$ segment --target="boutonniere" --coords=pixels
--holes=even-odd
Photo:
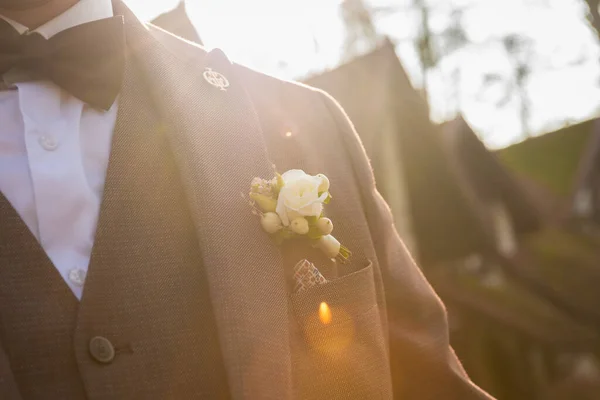
[[[253,178],[249,195],[253,214],[260,216],[262,228],[279,244],[288,239],[303,238],[312,241],[313,245],[321,250],[330,258],[345,262],[350,258],[351,252],[332,235],[333,227],[332,221],[324,216],[324,206],[329,203],[332,198],[329,192],[330,184],[329,180],[323,173],[312,177],[301,170],[290,170],[269,180],[258,178]]]

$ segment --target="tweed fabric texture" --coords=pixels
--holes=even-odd
[[[180,174],[196,237],[198,265],[204,266],[231,397],[235,399],[432,399],[469,400],[489,398],[466,377],[448,344],[446,315],[442,304],[406,252],[395,231],[389,210],[376,191],[369,164],[357,135],[336,103],[321,92],[272,78],[230,63],[219,50],[208,52],[156,28],[141,25],[123,4],[115,1],[115,15],[125,15],[128,46],[140,69],[139,78],[146,80],[135,85],[148,88],[157,108],[150,112],[142,101],[136,111],[155,114],[173,152],[173,166]],[[199,294],[194,276],[181,277],[174,271],[159,267],[161,257],[153,252],[163,237],[149,237],[145,246],[130,248],[121,240],[134,232],[144,238],[147,230],[124,228],[123,222],[135,218],[121,213],[122,219],[111,219],[113,239],[106,226],[99,226],[98,248],[109,242],[118,258],[98,250],[91,258],[103,265],[114,264],[117,268],[91,269],[81,308],[74,344],[86,389],[97,398],[139,398],[163,398],[161,394],[178,393],[171,382],[159,378],[179,362],[198,363],[178,342],[193,343],[196,331],[183,324],[191,310],[180,305],[176,292]],[[254,177],[272,177],[274,163],[280,172],[299,167],[312,174],[324,173],[331,179],[333,200],[326,213],[334,221],[336,237],[353,251],[353,259],[346,265],[333,264],[309,246],[298,241],[279,248],[271,242],[241,197]],[[293,265],[305,258],[314,263],[329,282],[293,295]],[[107,368],[91,363],[84,347],[92,334],[108,337],[117,347],[117,359]],[[106,202],[112,206],[130,204],[138,217],[146,212],[165,217],[154,199],[106,192]],[[156,148],[148,145],[134,156],[135,165],[145,165],[140,185],[152,185],[150,177],[167,171],[142,159]],[[212,86],[201,77],[206,66],[224,75],[231,85],[224,92]],[[143,269],[128,261],[147,251],[158,261]],[[321,302],[331,303],[330,323],[315,320]],[[192,368],[176,370],[179,377],[193,375]],[[188,238],[177,226],[169,236]],[[179,325],[172,328],[162,326],[174,322]]]
[[[218,51],[208,54],[199,51],[179,50],[169,47],[172,40],[176,46],[182,43],[178,38],[157,30],[152,31],[164,41],[167,52],[141,26],[131,25],[130,30],[136,30],[134,48],[153,84],[154,96],[164,114],[164,118],[187,192],[202,251],[202,255],[210,286],[224,358],[228,371],[230,390],[238,398],[279,400],[291,397],[291,364],[289,340],[287,288],[280,254],[249,210],[247,202],[241,200],[240,194],[247,191],[253,178],[273,175],[272,165],[268,160],[256,114],[241,82],[236,81],[233,65]],[[201,75],[207,66],[227,77],[230,85],[225,92],[207,83]]]
[[[338,399],[392,398],[392,387],[389,366],[388,348],[384,326],[386,321],[384,294],[375,286],[378,260],[363,207],[359,187],[352,172],[353,160],[341,152],[337,128],[332,122],[317,92],[309,91],[304,87],[286,84],[261,76],[250,76],[251,71],[241,70],[248,84],[265,133],[267,149],[279,171],[300,168],[311,174],[323,173],[330,178],[333,201],[326,208],[326,215],[334,222],[334,235],[353,252],[350,262],[343,264],[332,263],[321,251],[299,241],[284,248],[284,268],[288,269],[304,257],[314,264],[329,282],[290,297],[292,321],[291,340],[293,367],[292,371],[294,392],[298,398],[318,399],[322,396]],[[315,322],[321,302],[329,303],[332,313],[332,325],[320,326],[321,322]]]
[[[259,119],[239,72],[218,50],[207,54],[198,49],[177,51],[182,42],[161,31],[152,31],[170,51],[168,55],[155,54],[155,64],[145,65],[149,76],[161,76],[154,88],[162,110],[170,110],[163,118],[167,123],[175,153],[191,158],[180,158],[180,167],[187,189],[209,279],[232,396],[242,399],[299,398],[310,393],[305,389],[321,381],[320,387],[331,386],[327,393],[337,393],[340,398],[362,398],[366,392],[364,386],[356,391],[345,385],[348,374],[342,363],[324,364],[320,354],[308,344],[305,332],[301,328],[304,322],[297,318],[290,305],[288,278],[293,276],[293,267],[299,259],[288,264],[289,254],[282,254],[263,231],[246,202],[240,200],[240,193],[248,190],[252,178],[273,176],[273,167],[264,138],[272,132],[273,122]],[[341,177],[339,186],[355,196],[338,203],[331,214],[349,222],[346,229],[340,230],[345,242],[357,250],[355,261],[345,266],[344,274],[367,266],[365,254],[374,255],[365,220],[356,206],[361,202],[355,185],[343,169],[349,160],[332,159],[325,172],[337,162],[342,161],[335,175]],[[352,341],[345,351],[346,356],[362,348],[361,354],[371,354],[369,361],[357,363],[365,366],[362,378],[378,376],[377,393],[382,393],[382,398],[391,398],[387,351],[382,328],[380,310],[376,307],[361,324],[370,327],[370,334],[364,334],[361,341]],[[205,82],[201,74],[185,74],[190,66],[203,71],[205,66],[226,76],[230,83],[228,91],[221,91]],[[147,39],[133,47],[140,49],[139,58],[148,57],[148,52],[157,49],[148,43]],[[187,113],[181,113],[173,104],[198,104]],[[287,162],[276,163],[277,168],[284,171],[293,167]],[[190,76],[185,85],[177,85],[176,77]],[[318,365],[328,365],[329,374],[323,374]],[[231,216],[235,216],[235,229],[228,225]],[[297,253],[304,246],[295,246],[290,253]],[[210,197],[205,192],[206,187],[211,188]],[[259,115],[268,115],[261,107]],[[350,218],[352,213],[358,214],[358,218]],[[358,378],[357,382],[370,381]],[[200,97],[202,102],[193,102]]]
[[[85,398],[83,385],[79,377],[78,367],[73,350],[73,330],[77,316],[78,302],[33,235],[6,198],[0,193],[0,342],[6,353],[15,381],[24,399],[29,400],[55,398],[74,400]]]
[[[145,81],[138,76],[135,61],[131,59],[127,69],[119,110],[96,238],[76,328],[75,350],[89,399],[163,399],[167,398],[188,399],[202,398],[221,399],[229,398],[227,382],[208,285],[196,234],[177,167],[167,140],[167,134],[146,91]],[[90,358],[87,347],[90,339],[95,336],[107,337],[118,351],[115,360],[109,365],[100,365]]]
[[[366,215],[370,222],[370,230],[380,263],[380,272],[375,281],[382,285],[387,305],[388,319],[387,330],[389,335],[392,375],[394,382],[394,397],[401,399],[407,398],[460,400],[465,399],[492,399],[488,395],[470,381],[449,344],[446,312],[444,306],[410,256],[394,228],[393,218],[388,206],[376,189],[373,175],[365,152],[351,122],[338,104],[328,95],[321,93],[323,103],[328,108],[342,138],[346,151],[354,160],[353,170],[357,180],[364,183],[360,187]]]
[[[354,128],[337,102],[325,93],[302,86],[279,81],[240,67],[239,72],[247,86],[261,120],[265,138],[271,159],[281,171],[293,168],[300,168],[311,174],[324,173],[330,178],[333,199],[326,209],[327,216],[333,220],[335,236],[354,252],[351,263],[327,268],[327,262],[318,251],[311,253],[309,248],[298,246],[285,252],[286,265],[293,265],[303,256],[318,266],[327,279],[339,278],[362,269],[370,261],[372,265],[375,296],[381,328],[389,354],[394,398],[423,399],[487,399],[491,398],[469,380],[449,345],[446,314],[443,305],[410,256],[397,234],[389,207],[378,193],[366,153]],[[358,345],[369,346],[370,342],[363,338]],[[349,393],[337,393],[336,396],[351,398]],[[382,387],[386,388],[386,380],[382,379]]]
[[[214,315],[195,230],[190,217],[179,174],[163,129],[132,61],[128,66],[113,143],[97,235],[83,297],[79,304],[27,228],[7,201],[0,202],[0,221],[3,227],[0,237],[1,294],[2,341],[8,352],[11,367],[24,399],[93,399],[166,398],[189,399],[200,398],[229,399],[227,379],[220,349]],[[107,337],[116,348],[116,358],[110,365],[100,365],[89,356],[88,343],[95,336]]]
[[[321,399],[325,398],[344,399],[393,399],[389,377],[389,370],[386,345],[382,331],[379,312],[376,302],[372,266],[370,264],[360,270],[328,283],[294,295],[291,300],[297,324],[298,330],[293,336],[297,339],[294,345],[293,362],[296,379],[295,392],[298,399]],[[329,307],[331,320],[323,319],[316,312],[324,301]]]
[[[13,373],[6,353],[0,345],[0,398],[4,399],[8,399],[21,400],[22,398]]]

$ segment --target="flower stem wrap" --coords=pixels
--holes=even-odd
[[[329,258],[336,258],[340,251],[341,245],[337,239],[331,235],[327,235],[321,237],[317,242],[317,247],[323,251]]]
[[[320,238],[316,241],[315,246],[325,253],[327,257],[337,260],[344,263],[351,257],[351,253],[346,247],[342,246],[336,238],[331,235],[325,235]]]

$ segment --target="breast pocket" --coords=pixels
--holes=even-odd
[[[392,399],[388,354],[381,322],[380,310],[377,304],[372,262],[366,262],[364,268],[323,285],[317,286],[292,296],[291,301],[295,319],[292,330],[292,351],[295,387],[298,399]]]

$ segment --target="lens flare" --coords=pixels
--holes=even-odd
[[[326,302],[322,302],[319,307],[319,318],[321,322],[325,325],[328,325],[332,320],[332,315],[331,310],[329,306]]]

